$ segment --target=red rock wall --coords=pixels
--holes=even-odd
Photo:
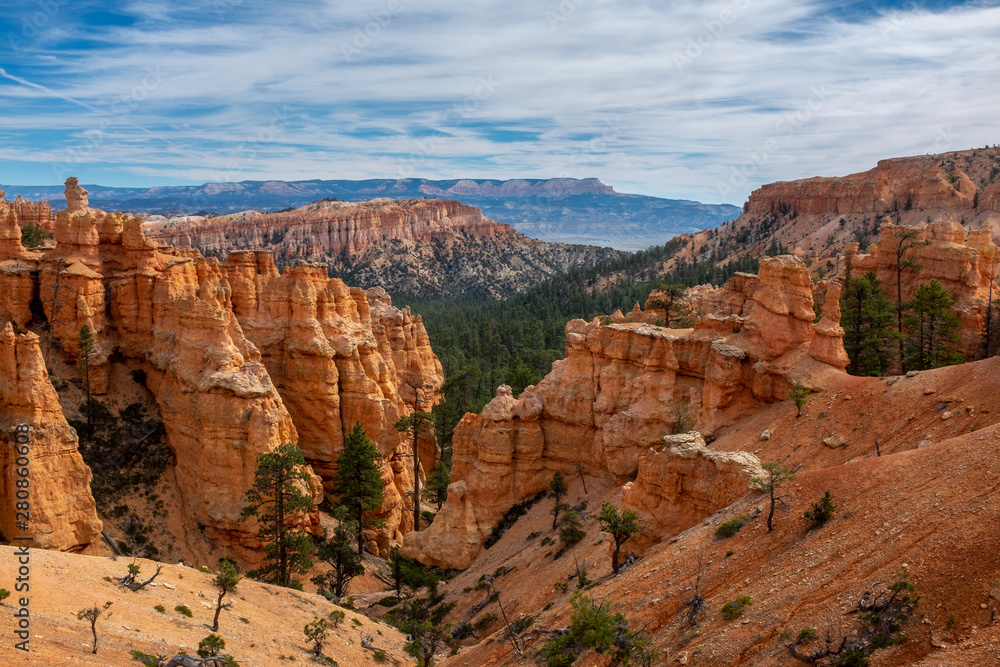
[[[432,239],[446,239],[461,233],[490,238],[518,237],[512,228],[485,218],[479,210],[456,201],[435,199],[398,201],[385,199],[359,203],[320,202],[288,212],[267,214],[249,211],[208,219],[193,218],[188,222],[147,224],[147,235],[177,248],[198,248],[204,253],[222,254],[233,248],[271,249],[278,260],[287,263],[300,259],[314,259],[336,256],[343,252],[355,255],[385,239],[400,239],[406,241],[428,241]]]

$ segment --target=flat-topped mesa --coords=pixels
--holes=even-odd
[[[866,246],[877,239],[880,227],[888,224],[914,226],[922,222],[953,218],[969,231],[987,228],[1000,211],[1000,148],[989,148],[883,160],[871,170],[842,177],[818,177],[763,185],[750,195],[739,217],[716,228],[697,233],[672,261],[708,260],[714,254],[732,259],[772,254],[774,249],[805,258],[813,275],[835,275],[843,269],[836,261],[849,243],[860,242]]]
[[[33,540],[21,544],[43,548],[76,551],[99,538],[102,528],[90,489],[92,474],[79,453],[77,435],[66,421],[49,378],[36,335],[32,333],[16,335],[8,322],[0,334],[0,469],[3,473],[0,477],[0,532],[7,542],[26,533],[25,529],[17,527],[15,507],[19,499],[16,482],[21,479],[16,470],[27,467],[31,483],[29,532]],[[17,428],[22,425],[28,427],[26,465],[18,462]]]
[[[388,554],[390,540],[400,541],[403,533],[412,529],[412,514],[405,510],[405,493],[413,488],[410,439],[393,428],[396,420],[412,411],[415,388],[420,391],[420,410],[427,411],[440,400],[439,390],[443,382],[441,365],[432,351],[420,318],[394,308],[385,291],[349,288],[339,279],[328,279],[325,266],[302,263],[279,274],[270,253],[263,251],[236,251],[221,266],[231,286],[233,310],[249,340],[254,343],[295,424],[303,453],[330,490],[346,434],[359,422],[383,455],[383,478],[386,484],[385,502],[376,515],[386,523],[373,537],[372,552]],[[436,461],[436,444],[432,438],[420,441],[422,461]]]
[[[536,387],[528,387],[516,401],[506,386],[498,389],[497,397],[479,415],[467,414],[454,430],[452,479],[464,484],[458,503],[446,508],[449,519],[405,538],[403,553],[443,567],[465,568],[479,552],[493,525],[512,504],[545,489],[554,471],[576,474],[578,463],[587,474],[624,481],[635,476],[640,458],[668,432],[688,423],[707,435],[776,401],[786,400],[795,380],[811,387],[822,387],[825,374],[841,374],[848,363],[839,328],[838,286],[828,289],[821,322],[815,323],[811,283],[805,264],[792,256],[762,257],[759,275],[739,274],[722,288],[700,290],[691,308],[697,315],[693,329],[669,329],[644,322],[648,313],[633,310],[628,316],[616,313],[609,322],[573,320],[566,327],[566,355]],[[474,515],[475,530],[459,522]],[[469,537],[478,531],[478,546]],[[451,544],[463,543],[462,550],[452,549]]]
[[[991,291],[995,299],[999,293],[996,284],[1000,278],[1000,250],[990,237],[998,225],[996,219],[988,219],[981,229],[969,231],[951,217],[909,228],[888,224],[881,225],[877,244],[872,244],[867,254],[858,254],[858,243],[847,245],[844,266],[849,263],[855,276],[874,270],[889,299],[895,303],[897,296],[897,254],[895,250],[900,241],[899,234],[908,229],[917,229],[916,244],[905,252],[903,260],[914,260],[919,269],[914,269],[912,265],[903,269],[901,276],[903,302],[909,301],[921,284],[937,280],[956,302],[952,309],[959,317],[963,352],[972,359],[981,343]]]
[[[1000,164],[998,150],[979,150],[881,160],[872,170],[841,177],[818,177],[763,185],[752,193],[744,207],[744,213],[759,216],[782,214],[791,211],[801,214],[827,214],[848,215],[857,213],[881,215],[895,211],[944,210],[965,210],[971,214],[984,211],[1000,211],[1000,181],[995,178],[994,164]]]
[[[335,257],[343,253],[355,255],[387,238],[414,241],[447,240],[461,234],[490,238],[517,235],[511,227],[486,219],[478,209],[452,200],[426,199],[401,200],[378,199],[359,203],[322,201],[290,211],[274,213],[247,211],[211,218],[192,217],[184,221],[147,224],[147,235],[176,247],[195,247],[207,254],[222,254],[232,248],[249,249],[271,249],[279,262],[287,264],[299,259],[315,259]]]

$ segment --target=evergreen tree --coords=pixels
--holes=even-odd
[[[929,240],[918,241],[921,230],[914,228],[900,228],[891,235],[890,247],[885,249],[895,255],[896,275],[896,304],[898,348],[900,363],[905,371],[903,343],[903,314],[905,310],[902,294],[902,272],[907,269],[918,271],[924,267],[913,257],[908,257],[907,253],[913,248],[930,244]]]
[[[959,340],[957,333],[960,324],[958,318],[950,309],[955,302],[935,279],[920,286],[909,304],[910,313],[904,321],[907,336],[905,348],[905,366],[918,371],[962,362],[964,358],[954,349]]]
[[[603,502],[599,518],[603,531],[611,535],[615,542],[615,546],[612,556],[612,565],[613,573],[617,575],[619,571],[619,557],[621,547],[629,538],[645,530],[634,511],[626,510],[619,513],[616,507],[611,502]]]
[[[352,545],[352,540],[356,531],[355,522],[347,519],[348,509],[342,505],[335,508],[334,517],[338,522],[331,539],[319,542],[317,557],[328,564],[333,568],[329,573],[316,576],[312,580],[321,590],[327,588],[340,599],[345,594],[349,583],[352,579],[365,573],[361,555],[355,552]]]
[[[84,375],[84,380],[86,400],[85,404],[87,437],[88,441],[93,437],[92,400],[90,376],[90,363],[96,352],[96,344],[94,336],[89,326],[85,324],[79,329],[78,344],[78,364]]]
[[[345,448],[338,458],[338,466],[332,491],[332,495],[338,499],[339,504],[347,508],[349,513],[356,522],[358,555],[363,554],[363,531],[365,527],[374,525],[378,522],[365,518],[365,514],[374,511],[382,505],[384,488],[379,467],[376,462],[381,456],[380,452],[369,440],[360,422],[357,422],[345,439]]]
[[[647,303],[647,307],[652,310],[662,310],[664,314],[664,326],[669,328],[671,323],[681,319],[690,313],[690,309],[682,300],[687,292],[687,286],[682,283],[674,283],[668,284],[660,283],[655,289],[660,292],[658,296]]]
[[[553,476],[549,485],[549,494],[554,500],[554,506],[550,512],[553,517],[552,531],[557,530],[559,516],[567,506],[561,502],[562,497],[568,493],[568,486],[561,473],[557,471]]]
[[[848,278],[841,296],[841,325],[845,332],[844,343],[850,362],[846,370],[852,375],[875,376],[884,374],[888,369],[890,361],[890,342],[894,342],[896,335],[892,330],[893,306],[886,296],[873,270],[862,276]]]
[[[414,531],[419,531],[420,527],[420,470],[419,447],[419,435],[430,435],[433,431],[433,414],[425,412],[420,412],[415,409],[414,412],[398,420],[394,426],[399,433],[411,433],[413,438],[412,445],[414,487],[413,494],[414,505],[413,509]],[[415,408],[419,401],[418,394],[415,403]]]
[[[230,607],[232,602],[223,604],[223,600],[226,595],[236,591],[237,586],[241,579],[235,567],[231,561],[227,559],[220,560],[220,567],[219,572],[213,581],[219,590],[219,591],[214,619],[211,628],[212,632],[217,632],[219,627],[219,617],[222,610]]]
[[[309,490],[310,477],[304,470],[305,462],[302,452],[297,446],[286,442],[271,452],[259,453],[253,486],[245,494],[249,504],[243,508],[242,516],[255,516],[259,523],[258,534],[264,543],[264,566],[247,574],[253,578],[287,587],[300,587],[293,575],[307,572],[311,565],[312,542],[303,529],[290,524],[297,514],[312,511],[314,506]]]
[[[768,532],[772,531],[775,509],[778,504],[783,504],[788,495],[779,495],[778,490],[785,482],[794,479],[794,475],[791,470],[777,463],[763,463],[765,476],[752,478],[750,484],[753,489],[769,495],[769,511],[767,519],[767,528]]]
[[[436,465],[434,471],[427,482],[427,487],[425,491],[431,502],[435,503],[439,511],[447,498],[447,490],[451,482],[449,468],[445,461],[441,460]]]

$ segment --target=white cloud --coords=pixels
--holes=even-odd
[[[1000,8],[982,3],[936,13],[914,9],[846,23],[828,18],[827,1],[743,0],[627,3],[621,0],[478,1],[463,3],[405,0],[312,4],[219,0],[214,4],[131,2],[134,26],[102,29],[70,24],[45,40],[42,53],[22,53],[10,72],[103,111],[90,111],[34,88],[4,82],[4,126],[14,134],[5,149],[20,151],[22,160],[63,162],[86,144],[78,171],[85,181],[88,165],[120,165],[123,181],[154,184],[159,177],[200,181],[228,175],[234,178],[373,178],[411,174],[431,178],[597,176],[625,191],[738,203],[755,187],[768,181],[863,171],[882,158],[998,142],[997,127]],[[55,49],[73,29],[101,44],[97,49]],[[536,140],[509,142],[495,139],[494,129],[539,133]],[[17,175],[0,166],[0,181],[17,181]]]

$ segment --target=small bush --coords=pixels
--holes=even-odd
[[[353,623],[357,626],[362,626],[363,624],[360,620],[356,618],[352,618],[352,623]]]
[[[727,620],[734,620],[742,615],[747,607],[753,603],[753,599],[748,596],[743,596],[726,603],[722,608],[723,617]]]
[[[744,514],[736,518],[721,524],[716,530],[714,535],[718,538],[723,539],[732,537],[738,533],[741,529],[749,523],[750,519],[750,515]]]
[[[178,605],[173,609],[177,612],[190,618],[194,616],[190,609],[185,605]]]
[[[6,589],[0,588],[0,603],[3,603],[4,600],[11,595],[10,591]]]
[[[210,569],[205,566],[199,565],[194,568],[201,572],[208,574],[212,573]]]
[[[386,663],[386,655],[384,651],[380,650],[376,650],[373,654],[373,658],[376,663],[381,664]]]
[[[832,500],[832,496],[830,492],[826,491],[823,497],[817,502],[812,504],[811,508],[803,514],[804,518],[811,522],[811,527],[817,527],[823,525],[833,517],[836,507]]]
[[[400,601],[400,599],[393,596],[388,596],[379,600],[377,603],[381,606],[389,608],[396,606]]]
[[[162,604],[159,604],[154,606],[154,610],[160,613],[165,613],[166,609],[165,608]]]
[[[137,650],[132,650],[130,654],[133,659],[141,663],[147,667],[158,667],[159,663],[158,657],[141,652]]]

